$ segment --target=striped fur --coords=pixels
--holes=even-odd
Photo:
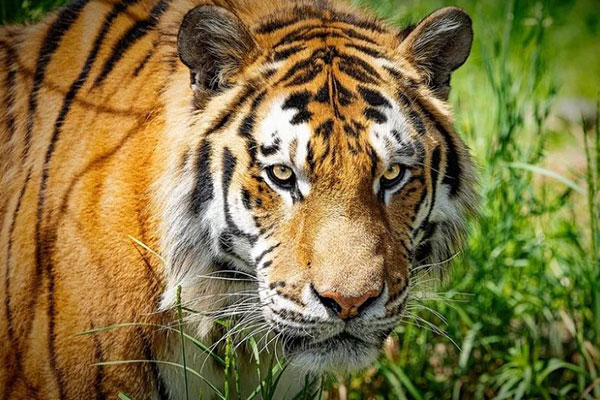
[[[123,390],[134,398],[181,398],[181,372],[152,361],[180,362],[179,337],[155,326],[173,324],[177,287],[182,286],[184,304],[203,313],[190,316],[187,331],[211,343],[222,335],[213,322],[214,313],[245,310],[249,335],[267,333],[300,369],[346,371],[366,366],[400,317],[409,294],[411,276],[424,264],[440,263],[462,244],[466,217],[476,208],[473,166],[466,147],[455,131],[447,101],[450,73],[464,62],[470,47],[470,21],[460,9],[444,9],[402,32],[343,4],[314,0],[272,2],[243,0],[210,2],[225,21],[238,21],[235,26],[209,26],[205,46],[217,46],[221,38],[236,39],[236,29],[246,29],[238,50],[227,46],[207,55],[237,61],[226,69],[225,62],[196,69],[182,54],[182,22],[190,10],[209,4],[200,0],[78,0],[37,25],[0,28],[0,298],[0,398],[108,398]],[[353,299],[371,290],[380,294],[357,317],[342,321],[321,295],[329,291]],[[222,385],[221,371],[192,349],[188,362],[218,385]],[[276,163],[292,168],[296,179],[290,188],[279,185],[268,171]],[[384,186],[381,176],[394,162],[402,165],[402,178],[391,187]],[[127,321],[138,324],[81,336],[77,333]],[[254,367],[249,362],[241,371],[247,390],[253,389]],[[133,236],[164,257],[165,262],[127,237]],[[113,360],[150,360],[114,366],[101,364]],[[207,389],[201,381],[192,379],[192,390]]]

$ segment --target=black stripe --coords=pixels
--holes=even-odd
[[[309,32],[313,29],[317,29],[323,26],[321,25],[311,24],[313,25],[303,25],[289,32],[284,36],[276,43],[271,48],[275,49],[284,45],[289,44],[296,41],[302,40],[303,36],[302,35]]]
[[[62,373],[58,364],[56,356],[56,344],[55,346],[56,335],[55,331],[56,321],[55,284],[55,275],[52,267],[49,262],[46,269],[46,274],[48,282],[47,289],[48,293],[47,295],[48,335],[48,342],[49,364],[56,378],[59,394],[61,399],[66,398],[65,393],[65,384]],[[56,233],[54,233],[53,237],[47,238],[48,235],[43,235],[51,242],[55,242],[56,238]],[[42,251],[37,251],[37,249],[40,245],[40,241],[36,242],[36,255]],[[45,260],[51,258],[51,255],[45,254]]]
[[[428,191],[424,188],[421,193],[420,196],[419,200],[414,204],[413,210],[413,214],[416,218],[417,217],[422,206],[427,196]],[[421,185],[425,185],[425,180],[423,176],[418,176],[420,177],[413,177],[415,182],[417,182]],[[416,232],[417,228],[416,228],[412,230],[413,235]]]
[[[429,169],[430,173],[431,189],[431,199],[429,207],[427,214],[422,222],[418,228],[413,232],[418,233],[419,230],[427,229],[430,222],[430,217],[435,204],[437,189],[439,172],[439,168],[441,160],[440,148],[436,147],[432,153],[430,165]]]
[[[96,373],[94,379],[94,390],[96,394],[96,399],[100,400],[108,398],[103,389],[104,371],[104,366],[100,364],[105,361],[103,353],[102,346],[97,334],[93,334],[92,338],[94,349],[94,362],[96,365]],[[90,324],[90,328],[92,331],[95,327],[93,323]]]
[[[238,255],[235,253],[234,249],[233,240],[233,236],[230,232],[226,230],[219,235],[218,242],[219,246],[219,250],[226,254],[235,258],[235,259],[239,259]]]
[[[276,137],[272,144],[268,146],[262,145],[260,146],[260,150],[263,156],[268,156],[272,155],[276,153],[280,150],[280,147],[281,141],[279,137]]]
[[[230,261],[224,260],[213,260],[215,276],[220,277],[234,279],[242,279],[247,280],[249,273],[244,271],[237,267],[236,263]],[[234,258],[241,260],[245,265],[245,261],[240,259],[237,255],[233,254]]]
[[[424,136],[427,132],[422,120],[418,112],[414,109],[415,107],[409,98],[402,92],[398,92],[397,95],[399,102],[403,108],[407,115],[409,124],[412,126],[416,133],[420,136]]]
[[[379,163],[379,159],[375,151],[372,146],[368,143],[367,148],[368,154],[370,158],[371,162],[371,173],[372,177],[375,177],[377,172],[377,168]]]
[[[389,31],[374,19],[365,19],[349,13],[335,12],[331,10],[327,9],[327,16],[323,11],[325,10],[306,7],[296,8],[297,17],[285,20],[279,20],[269,21],[261,25],[256,32],[260,34],[269,34],[298,23],[303,22],[308,22],[307,19],[313,19],[317,18],[326,22],[336,22],[348,24],[358,28],[367,30],[378,33],[386,33]]]
[[[357,68],[355,64],[350,63],[346,62],[340,62],[338,65],[339,71],[359,82],[369,84],[377,84],[377,80],[373,79],[367,74],[366,74],[358,68]]]
[[[315,130],[315,134],[318,136],[321,136],[324,140],[328,140],[333,130],[334,121],[331,119],[329,119],[319,125]]]
[[[304,110],[307,106],[310,100],[311,96],[310,92],[306,91],[293,93],[287,98],[281,107],[282,109],[286,110],[290,108],[294,108],[300,110]]]
[[[277,51],[274,53],[272,57],[273,61],[280,61],[285,60],[291,56],[306,49],[307,48],[303,45],[295,45],[297,46],[292,46],[286,49]]]
[[[371,66],[371,65],[360,58],[347,54],[343,53],[339,53],[339,55],[348,65],[353,66],[353,65],[360,66],[364,71],[364,73],[374,80],[380,80],[381,76],[376,69]]]
[[[276,43],[273,47],[274,50],[284,45],[288,45],[305,42],[316,39],[330,39],[335,38],[346,39],[350,38],[366,42],[372,45],[378,45],[375,41],[368,37],[359,33],[352,29],[346,29],[335,27],[324,27],[321,25],[314,25],[316,26],[303,27],[291,32]]]
[[[306,147],[306,149],[307,153],[306,158],[309,168],[311,172],[314,171],[315,167],[315,163],[313,147],[311,145],[310,141],[308,141]]]
[[[16,88],[16,76],[17,72],[12,62],[17,60],[16,54],[13,48],[6,44],[0,43],[5,49],[5,66],[7,73],[4,83],[5,96],[4,101],[6,111],[5,115],[8,134],[7,141],[10,141],[14,135],[15,131],[15,118],[13,114],[13,110],[15,99],[14,95]]]
[[[315,100],[320,103],[326,103],[330,101],[329,88],[329,83],[327,80],[322,87],[318,90],[316,96],[315,95]]]
[[[391,109],[391,105],[387,99],[382,95],[378,91],[367,88],[363,86],[358,86],[358,90],[361,96],[370,106],[375,107],[383,106]]]
[[[222,162],[222,187],[223,205],[225,217],[225,221],[228,227],[227,233],[236,236],[246,238],[252,246],[255,242],[259,238],[255,235],[244,232],[236,225],[231,216],[228,196],[234,172],[237,165],[237,158],[231,153],[230,149],[226,147],[223,151]]]
[[[402,141],[398,142],[403,145],[402,146],[396,149],[393,154],[398,157],[410,157],[414,156],[416,151],[414,146],[412,142],[400,142]],[[398,138],[400,134],[396,130],[392,130],[392,136],[393,134],[397,141],[397,137]]]
[[[300,22],[306,22],[304,21],[300,21],[296,18],[285,20],[272,20],[262,24],[257,28],[256,33],[259,34],[269,34]]]
[[[100,73],[95,80],[92,87],[97,87],[102,84],[118,62],[122,58],[129,48],[146,35],[151,30],[155,27],[158,22],[158,18],[167,10],[168,6],[167,0],[162,0],[154,6],[150,13],[149,17],[146,19],[138,21],[121,37],[113,49],[110,57],[105,62]]]
[[[345,47],[352,48],[374,58],[387,58],[379,51],[369,47],[352,43],[347,43],[349,44],[345,44]]]
[[[308,58],[302,59],[297,61],[289,67],[286,73],[276,84],[287,80],[294,76],[298,72],[305,69],[313,64],[313,59],[314,51]]]
[[[429,221],[430,216],[435,204],[437,190],[439,170],[440,166],[441,157],[440,152],[440,148],[436,147],[433,152],[432,155],[430,167],[430,178],[432,187],[432,191],[431,195],[432,199],[428,214],[425,220]]]
[[[253,135],[253,131],[255,123],[255,119],[256,111],[266,96],[266,92],[263,91],[257,95],[251,104],[249,112],[243,120],[239,127],[238,134],[246,140],[246,148],[247,148],[250,160],[249,161],[249,168],[256,163],[257,144],[255,140]]]
[[[377,109],[370,107],[369,107],[364,110],[364,116],[368,119],[378,124],[382,124],[386,122],[387,121],[387,117],[379,111]]]
[[[270,247],[257,256],[255,260],[255,264],[258,265],[263,258],[274,250],[281,245],[281,243],[277,243],[277,244]]]
[[[342,22],[363,29],[371,31],[378,33],[386,33],[389,31],[383,27],[380,23],[373,19],[364,19],[352,14],[346,13],[335,13],[331,20],[335,22]]]
[[[339,82],[337,78],[333,77],[332,82],[332,91],[336,97],[340,105],[345,106],[349,105],[354,101],[355,97],[353,93]],[[343,120],[342,115],[337,117]]]
[[[457,195],[460,188],[460,180],[462,168],[460,164],[459,157],[453,137],[448,130],[444,127],[440,121],[435,118],[431,111],[424,106],[420,99],[416,99],[417,104],[425,116],[427,118],[433,123],[435,127],[441,134],[446,144],[446,168],[442,182],[450,186],[450,197],[453,197]]]
[[[348,123],[345,123],[343,127],[344,131],[348,136],[357,138],[360,134],[360,131]]]
[[[312,65],[311,68],[307,69],[301,74],[297,76],[286,84],[285,87],[290,87],[302,85],[305,85],[313,81],[323,69],[323,65]]]
[[[422,137],[426,134],[426,130],[424,125],[419,115],[416,111],[412,110],[408,113],[409,120],[412,124],[418,135]]]
[[[231,116],[236,114],[241,106],[246,103],[247,100],[253,96],[257,89],[252,83],[246,85],[240,96],[236,98],[236,99],[232,104],[225,107],[226,111],[221,115],[207,132],[207,135],[213,133],[222,129],[229,124],[231,120]]]
[[[139,328],[135,330],[137,330],[138,334],[142,339],[142,348],[145,360],[150,361],[147,363],[150,369],[154,383],[156,389],[160,400],[169,400],[170,398],[165,384],[160,373],[156,360],[152,351],[152,347],[151,342],[147,337],[146,333]]]
[[[431,254],[432,248],[432,244],[430,240],[427,240],[420,244],[414,253],[414,259],[413,264],[414,262],[417,266],[421,263],[427,260],[427,259]]]
[[[13,244],[13,236],[16,226],[16,222],[27,186],[31,176],[31,167],[27,174],[18,197],[16,205],[13,214],[8,236],[5,276],[5,309],[9,342],[15,357],[15,371],[12,379],[8,379],[7,384],[4,390],[4,398],[7,399],[11,398],[12,390],[13,386],[16,381],[15,375],[21,371],[22,365],[22,355],[14,334],[14,328],[10,301],[11,303],[10,292],[10,281],[9,277],[10,271],[10,263]]]
[[[242,202],[245,208],[249,210],[252,208],[251,201],[251,195],[249,191],[245,188],[243,188],[242,191]]]
[[[403,138],[399,131],[395,129],[392,129],[391,132],[392,135],[398,144],[403,144],[404,142]]]
[[[23,155],[24,160],[29,153],[29,149],[34,125],[34,117],[37,110],[39,91],[45,78],[46,71],[54,53],[58,48],[64,35],[70,28],[77,18],[84,7],[90,0],[77,0],[71,5],[62,10],[48,30],[45,38],[40,50],[33,79],[33,83],[28,103],[28,112],[26,124],[25,141],[25,145]]]
[[[350,29],[344,29],[343,32],[348,36],[354,39],[356,39],[364,41],[371,44],[375,45],[377,44],[374,40],[369,37],[359,33],[357,31]]]
[[[291,120],[290,123],[294,125],[310,121],[312,114],[307,108],[308,104],[312,97],[311,93],[307,91],[303,91],[301,92],[294,92],[287,98],[282,106],[282,110],[291,109],[297,109],[298,111]]]
[[[195,188],[192,193],[191,206],[192,212],[197,215],[204,210],[208,202],[213,199],[214,195],[213,188],[212,174],[210,170],[210,166],[212,155],[212,149],[210,144],[207,139],[204,139],[196,157],[196,171],[197,175]]]
[[[155,53],[155,49],[151,49],[146,55],[144,58],[136,68],[134,71],[133,76],[135,77],[139,76],[139,75],[154,54]]]

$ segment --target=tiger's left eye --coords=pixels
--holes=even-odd
[[[404,176],[405,168],[401,165],[399,163],[395,163],[388,168],[383,174],[381,178],[381,183],[384,188],[388,188],[393,186],[399,182],[402,178]]]
[[[295,175],[292,169],[284,165],[279,164],[277,165],[270,166],[267,170],[270,179],[275,183],[280,186],[284,188],[289,188],[295,186]]]

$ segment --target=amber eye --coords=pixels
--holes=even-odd
[[[404,174],[405,168],[401,165],[399,163],[395,163],[388,168],[383,174],[381,179],[381,183],[384,188],[388,188],[393,186],[399,182],[402,178]]]
[[[292,169],[284,165],[279,164],[277,165],[270,166],[267,170],[270,179],[276,184],[285,188],[291,188],[295,183],[295,177],[294,173]]]

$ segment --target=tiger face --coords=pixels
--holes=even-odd
[[[446,103],[451,72],[463,64],[469,54],[472,38],[470,18],[457,8],[442,9],[400,33],[377,21],[339,11],[300,7],[274,14],[250,27],[232,13],[216,6],[200,6],[186,14],[178,34],[179,59],[189,68],[195,108],[188,133],[198,141],[181,162],[193,178],[181,179],[172,192],[168,233],[169,287],[192,286],[200,274],[212,269],[251,279],[250,290],[257,291],[257,309],[293,363],[314,370],[354,370],[373,361],[381,344],[399,322],[410,292],[412,277],[426,265],[443,262],[461,243],[466,217],[475,205],[473,169],[466,147],[454,131]]]

